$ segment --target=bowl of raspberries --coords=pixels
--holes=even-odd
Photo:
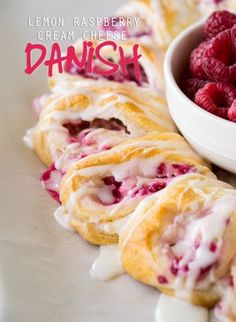
[[[173,41],[166,54],[165,61],[165,70],[166,92],[170,112],[179,129],[199,154],[215,164],[231,172],[236,173],[236,14],[223,10],[225,11],[217,11],[210,15],[206,21],[196,23],[185,30]]]

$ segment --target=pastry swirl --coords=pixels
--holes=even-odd
[[[164,86],[163,65],[164,53],[162,49],[153,44],[141,44],[137,41],[133,40],[126,40],[124,41],[116,41],[117,48],[121,46],[125,57],[128,59],[133,57],[133,49],[136,44],[139,44],[138,50],[138,54],[141,56],[138,61],[140,76],[142,77],[138,81],[134,71],[134,64],[130,63],[126,65],[127,74],[125,75],[121,72],[121,68],[119,67],[118,71],[113,74],[108,76],[96,74],[92,72],[90,74],[86,68],[88,67],[78,68],[74,63],[70,68],[65,64],[63,73],[59,73],[56,67],[53,72],[53,76],[49,80],[49,88],[56,93],[79,85],[80,81],[88,79],[101,82],[113,82],[134,85],[141,87],[147,87],[156,90],[160,93],[164,93]],[[116,64],[120,64],[120,55],[118,49],[114,50],[111,46],[106,46],[101,49],[100,54],[104,59]],[[82,56],[83,44],[83,40],[78,40],[74,45],[78,58]],[[104,65],[94,57],[93,64],[101,69],[105,69],[108,67]],[[96,48],[101,42],[93,40],[93,47]]]
[[[175,128],[168,112],[165,99],[148,89],[137,90],[136,87],[119,84],[107,86],[88,81],[80,84],[80,86],[59,95],[43,109],[39,121],[33,130],[33,144],[36,151],[43,162],[48,166],[59,159],[70,144],[77,143],[77,147],[81,153],[86,153],[86,155],[108,149],[126,139],[130,137],[137,137],[153,131],[157,131],[161,132],[174,130]]]
[[[197,305],[208,307],[215,305],[219,298],[219,294],[216,288],[218,281],[229,274],[231,262],[235,255],[235,248],[231,246],[236,243],[236,191],[229,185],[218,180],[197,174],[189,174],[171,182],[159,195],[153,195],[142,202],[120,234],[120,240],[121,260],[125,270],[136,279],[142,282],[156,287],[163,292],[192,302]]]
[[[87,240],[95,244],[108,244],[117,242],[120,228],[122,227],[129,215],[137,206],[142,199],[155,192],[163,189],[176,177],[192,172],[200,173],[211,176],[213,175],[200,158],[194,153],[186,142],[180,135],[172,133],[152,133],[143,137],[126,141],[106,152],[93,155],[79,161],[71,166],[63,178],[60,190],[60,199],[63,206],[65,214],[68,213],[72,216],[71,225]]]

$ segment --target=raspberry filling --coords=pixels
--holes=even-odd
[[[96,129],[101,128],[114,131],[124,131],[125,133],[129,133],[126,126],[119,119],[113,118],[112,118],[108,120],[102,119],[97,118],[92,121],[91,122],[82,120],[78,120],[74,122],[71,121],[63,124],[63,125],[68,131],[72,141],[76,140],[75,139],[83,130],[88,129]],[[81,137],[78,138],[81,139]],[[83,132],[86,133],[88,132]]]
[[[160,285],[161,284],[167,284],[169,282],[166,276],[164,275],[159,275],[157,278],[157,279]]]
[[[109,120],[99,119],[95,119],[91,122],[81,120],[71,123],[64,123],[63,126],[69,131],[69,137],[68,154],[66,150],[59,160],[45,171],[42,175],[40,179],[44,188],[52,198],[59,202],[59,188],[62,178],[65,173],[68,166],[89,155],[108,150],[129,137],[127,129],[120,120],[113,118]],[[60,164],[66,165],[64,167]]]
[[[126,68],[127,72],[125,76],[120,70],[111,75],[101,75],[103,76],[93,73],[89,73],[86,66],[83,68],[78,68],[75,64],[70,67],[72,68],[69,68],[66,63],[65,66],[65,71],[70,74],[73,75],[79,75],[85,78],[87,78],[97,80],[101,78],[106,79],[110,81],[114,81],[119,83],[130,82],[134,82],[139,86],[144,86],[149,83],[148,82],[148,78],[141,64],[137,64],[140,72],[140,80],[136,79],[136,74],[134,69],[134,65],[135,64],[131,63],[126,65]],[[112,59],[108,59],[111,61],[112,63]],[[129,58],[128,56],[127,59]]]
[[[48,168],[42,175],[40,179],[41,182],[44,188],[53,199],[60,203],[59,196],[59,186],[63,176],[63,173],[56,169],[54,164]]]
[[[147,178],[136,175],[126,177],[126,178],[121,181],[117,181],[114,176],[108,176],[101,179],[104,185],[109,187],[110,198],[107,198],[108,202],[104,199],[99,197],[96,197],[97,200],[104,205],[112,205],[120,203],[123,199],[128,198],[141,198],[164,189],[173,178],[192,172],[196,171],[195,167],[185,164],[173,164],[161,163],[157,168],[155,176],[151,178]],[[102,186],[99,188],[102,189]]]

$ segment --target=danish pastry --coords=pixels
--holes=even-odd
[[[39,96],[34,99],[32,103],[32,108],[36,116],[39,117],[41,113],[47,105],[48,105],[57,98],[58,98],[59,94],[45,94],[40,96]]]
[[[86,155],[108,149],[127,138],[140,136],[153,131],[158,131],[162,132],[167,130],[171,131],[175,129],[172,121],[168,113],[165,100],[161,97],[152,91],[147,89],[137,90],[136,87],[119,84],[109,86],[99,85],[92,82],[86,82],[78,87],[58,96],[42,111],[39,121],[33,130],[33,145],[37,153],[43,162],[49,166],[59,158],[65,150],[68,145],[72,143],[79,143],[80,153],[86,153]]]
[[[175,37],[179,33],[185,28],[192,23],[199,19],[199,13],[197,4],[197,0],[181,0],[177,1],[167,0],[132,0],[120,9],[117,14],[122,17],[133,16],[139,17],[142,26],[146,24],[146,30],[148,30],[148,35],[155,41],[157,45],[163,48],[167,48],[170,43]],[[145,40],[147,36],[145,33]]]
[[[211,307],[217,302],[219,295],[215,287],[218,281],[229,274],[231,262],[235,255],[236,249],[231,246],[236,244],[236,191],[229,185],[218,180],[197,174],[189,174],[175,180],[161,192],[145,199],[136,210],[120,234],[120,241],[121,261],[125,270],[136,279],[142,282],[156,287],[165,293],[190,301],[196,305]]]
[[[127,219],[129,214],[133,211],[141,200],[147,196],[163,189],[176,177],[192,172],[201,173],[207,175],[213,175],[200,158],[196,156],[184,139],[179,134],[169,133],[152,133],[141,138],[132,139],[122,143],[111,150],[106,152],[97,154],[83,159],[71,166],[63,178],[60,188],[60,199],[64,208],[64,212],[72,215],[71,225],[81,234],[83,238],[94,244],[108,244],[117,242],[119,230]]]
[[[87,71],[87,67],[79,68],[75,65],[69,66],[65,65],[65,69],[64,73],[59,73],[55,67],[53,75],[49,80],[49,87],[54,91],[60,91],[64,89],[69,89],[73,86],[77,86],[80,79],[81,80],[88,79],[108,81],[114,81],[120,83],[126,83],[136,85],[142,87],[148,87],[156,90],[161,93],[164,91],[163,63],[164,53],[161,49],[153,45],[143,45],[139,44],[138,50],[138,54],[142,55],[138,61],[141,78],[138,81],[134,71],[134,64],[131,62],[126,65],[126,75],[122,73],[120,68],[112,75],[106,76]],[[117,64],[120,64],[120,55],[118,50],[114,51],[114,48],[110,46],[105,46],[100,51],[100,55],[105,59]],[[133,56],[133,48],[137,41],[129,40],[123,41],[116,41],[117,47],[121,46],[125,56],[127,59]],[[79,40],[74,46],[78,57],[82,56],[83,46],[83,41]],[[95,58],[94,57],[93,64],[101,69],[108,68],[102,62]],[[93,47],[96,48],[101,42],[93,40]]]

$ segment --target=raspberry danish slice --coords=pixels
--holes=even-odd
[[[105,84],[107,81],[111,82],[128,84],[140,87],[148,87],[158,91],[161,95],[164,91],[164,87],[163,64],[164,54],[163,50],[152,44],[141,45],[140,43],[138,49],[137,48],[138,55],[141,55],[137,62],[132,60],[134,56],[134,46],[139,43],[131,40],[116,41],[117,48],[115,51],[112,46],[107,45],[100,49],[100,55],[105,63],[100,61],[94,55],[92,62],[92,69],[95,67],[105,71],[110,70],[111,66],[106,64],[108,63],[112,63],[119,67],[117,71],[108,75],[98,73],[88,70],[88,66],[87,64],[82,68],[78,67],[75,63],[69,64],[65,62],[64,69],[64,73],[59,73],[56,67],[53,72],[53,76],[49,80],[49,87],[55,92],[62,91],[78,85],[81,81],[92,80],[100,83],[101,81]],[[83,40],[79,40],[74,45],[76,53],[79,59],[83,56]],[[121,47],[125,58],[125,62],[122,66],[119,47]],[[94,40],[92,43],[94,48],[95,48],[102,43]],[[139,69],[140,79],[138,79],[135,68]]]
[[[198,174],[189,174],[175,180],[163,191],[144,200],[136,210],[132,217],[123,230],[120,236],[121,261],[126,271],[136,279],[146,284],[152,285],[168,295],[175,296],[200,306],[211,307],[215,305],[219,298],[217,287],[219,280],[229,275],[231,262],[235,255],[236,251],[233,246],[236,242],[236,190],[231,186],[215,179]]]
[[[115,119],[111,119],[107,121],[97,119],[91,123],[87,122],[84,124],[89,126],[80,132],[79,131],[82,122],[73,124],[69,123],[64,125],[68,130],[71,136],[70,138],[71,142],[65,149],[64,153],[41,175],[41,181],[44,188],[49,194],[54,199],[60,203],[59,198],[59,186],[64,175],[71,165],[77,161],[90,155],[103,151],[110,150],[114,146],[129,138],[130,135],[126,131],[124,127]],[[95,123],[99,127],[95,127]]]
[[[157,131],[162,132],[175,130],[175,127],[169,115],[165,99],[148,89],[139,90],[135,87],[120,84],[106,85],[100,84],[100,86],[91,82],[86,82],[78,87],[61,94],[46,107],[41,114],[38,122],[32,130],[33,145],[37,153],[44,163],[49,166],[59,158],[70,143],[83,142],[86,146],[95,144],[90,140],[86,141],[91,131],[103,128],[109,131],[108,139],[111,131],[117,131],[117,134],[125,133],[132,137],[137,137],[153,131]],[[85,130],[89,130],[82,133],[80,133]]]
[[[108,244],[117,243],[119,231],[126,221],[131,213],[144,198],[163,189],[177,177],[191,173],[202,173],[206,175],[213,175],[208,168],[203,165],[203,161],[194,153],[184,139],[177,134],[171,133],[153,133],[137,139],[132,139],[122,143],[109,151],[104,152],[83,159],[74,164],[67,172],[62,181],[60,188],[60,197],[65,215],[69,214],[72,218],[70,224],[81,234],[83,238],[95,244]]]
[[[95,85],[91,82],[63,94],[57,95],[55,100],[48,104],[41,113],[40,118],[36,126],[30,130],[33,143],[33,147],[43,162],[50,167],[43,175],[41,179],[45,188],[54,198],[58,200],[58,190],[61,179],[69,166],[74,162],[89,155],[110,149],[121,142],[129,138],[141,136],[152,131],[161,131],[174,130],[175,128],[167,110],[166,103],[163,98],[152,91],[147,89],[137,90],[136,87],[124,85],[114,85],[107,87]]]

